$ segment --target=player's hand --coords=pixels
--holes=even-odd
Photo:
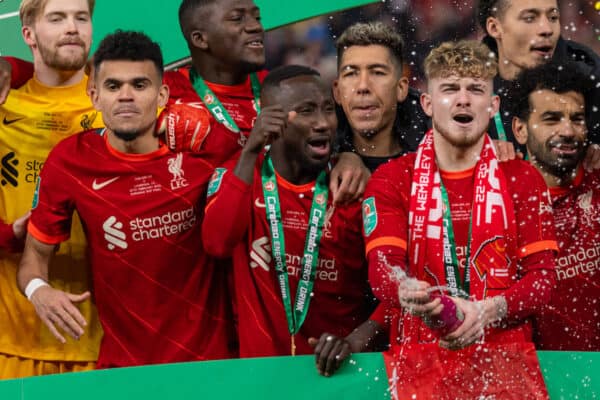
[[[16,239],[20,240],[24,239],[25,236],[27,232],[27,226],[29,219],[31,215],[31,211],[28,211],[27,213],[19,218],[13,222],[12,226],[14,234]]]
[[[454,350],[461,349],[474,343],[480,339],[484,334],[484,330],[489,322],[484,309],[484,302],[466,300],[461,298],[451,297],[455,304],[464,313],[464,319],[462,324],[455,330],[440,340],[440,346]]]
[[[358,199],[362,196],[365,190],[367,182],[371,174],[357,154],[349,152],[344,152],[339,155],[338,160],[330,175],[330,189],[333,195],[333,205],[340,205],[348,203]]]
[[[189,103],[177,102],[166,107],[158,117],[156,134],[163,137],[164,141],[170,150],[174,152],[199,152],[203,143],[210,131],[210,115],[208,110],[200,103]]]
[[[443,308],[440,298],[435,298],[432,300],[427,290],[430,286],[429,282],[419,280],[412,278],[407,278],[400,281],[398,288],[398,294],[400,305],[411,314],[427,320],[429,318],[439,314]]]
[[[515,150],[513,143],[507,141],[499,140],[493,140],[493,144],[495,149],[498,160],[502,162],[505,161],[513,160],[516,158],[523,159],[523,154]]]
[[[243,151],[255,154],[260,154],[263,150],[265,146],[270,144],[276,139],[282,136],[287,126],[288,121],[292,121],[296,117],[296,112],[285,112],[283,107],[276,105],[263,108],[257,117],[247,142]]]
[[[583,165],[585,169],[589,172],[593,170],[600,169],[600,145],[596,144],[592,144],[588,146],[588,148],[584,160]]]
[[[310,346],[314,347],[314,351],[316,360],[316,366],[319,373],[320,374],[327,377],[331,376],[342,364],[345,359],[351,354],[351,344],[344,338],[340,338],[334,335],[327,333],[323,333],[319,339],[313,338],[309,338],[308,342]]]
[[[7,61],[0,57],[0,105],[4,103],[6,100],[11,87],[11,83],[12,69],[11,64]]]
[[[58,327],[75,339],[78,340],[83,335],[86,324],[85,319],[78,309],[74,304],[82,302],[90,298],[90,292],[87,291],[81,294],[77,295],[58,290],[48,286],[40,286],[31,296],[31,301],[35,308],[38,315],[57,339],[63,343],[67,342],[56,327]]]

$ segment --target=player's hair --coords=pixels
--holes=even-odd
[[[480,79],[492,79],[497,74],[498,66],[495,54],[484,44],[480,42],[471,40],[462,40],[457,42],[445,42],[432,50],[425,60],[424,65],[425,74],[427,79],[448,77],[454,75],[461,77],[470,77]]]
[[[102,62],[107,61],[152,61],[161,77],[163,73],[163,56],[159,44],[153,41],[145,34],[141,32],[117,30],[115,33],[107,35],[100,43],[93,57],[94,66],[97,71]]]
[[[33,25],[35,21],[40,15],[43,11],[48,1],[49,0],[22,0],[19,11],[20,20],[22,25]],[[93,14],[95,4],[95,0],[87,0],[90,16]]]
[[[277,67],[270,71],[263,81],[261,87],[261,92],[263,93],[279,87],[282,81],[301,76],[315,76],[320,77],[319,72],[312,68],[300,65],[286,65]]]
[[[509,87],[509,97],[511,100],[508,104],[508,110],[515,116],[524,121],[528,119],[533,109],[530,100],[531,93],[540,90],[549,90],[560,94],[572,91],[584,95],[586,105],[592,104],[591,93],[590,87],[594,87],[588,75],[580,70],[575,62],[563,62],[559,63],[552,61],[531,69],[526,69],[513,81]],[[586,107],[586,112],[590,113],[589,107]]]
[[[477,7],[477,14],[478,21],[484,32],[487,32],[486,27],[488,17],[502,18],[504,14],[508,8],[509,4],[509,0],[479,0]]]
[[[179,8],[178,14],[179,20],[180,28],[184,37],[190,48],[192,47],[191,42],[191,33],[194,29],[195,25],[194,22],[198,9],[214,4],[218,0],[183,0]],[[209,24],[215,22],[206,20],[205,23]]]
[[[392,60],[396,62],[399,72],[401,72],[403,61],[403,56],[404,42],[401,36],[390,27],[381,22],[371,22],[367,23],[357,23],[350,26],[344,31],[336,42],[337,51],[338,69],[344,52],[352,46],[357,46],[380,45],[388,48],[392,56]]]

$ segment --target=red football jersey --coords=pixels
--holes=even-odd
[[[553,295],[550,303],[536,321],[535,337],[537,346],[544,350],[600,351],[600,172],[585,173],[582,168],[569,188],[550,188],[553,204],[554,216],[559,247],[559,253],[556,264],[557,288]]]
[[[72,215],[75,210],[82,220],[88,242],[95,300],[104,332],[98,363],[99,368],[223,358],[232,356],[228,347],[233,334],[225,271],[215,267],[200,246],[205,190],[213,168],[203,160],[191,154],[169,152],[165,146],[150,154],[138,155],[120,153],[111,147],[105,137],[92,130],[64,140],[51,151],[41,174],[41,182],[29,226],[29,233],[42,242],[52,244],[68,239]]]
[[[508,304],[508,319],[515,322],[539,310],[541,305],[534,296],[530,296],[530,288],[522,288],[518,291],[513,290],[515,282],[534,270],[552,271],[554,266],[554,253],[544,248],[547,243],[554,242],[550,209],[543,179],[535,169],[521,160],[498,163],[506,179],[514,207],[517,226],[517,237],[507,239],[517,244],[519,259],[511,262],[507,273],[497,274],[491,271],[494,265],[493,259],[501,254],[482,254],[477,257],[487,257],[485,262],[474,262],[490,269],[487,273],[470,271],[471,280],[485,278],[485,293],[469,293],[479,299],[504,293]],[[372,176],[367,186],[363,208],[366,250],[369,261],[369,278],[375,295],[390,307],[400,307],[397,294],[397,280],[392,267],[399,267],[406,271],[408,263],[407,254],[409,232],[408,215],[411,192],[411,184],[416,153],[412,153],[383,165]],[[473,169],[461,172],[439,172],[448,193],[461,274],[464,278],[464,271],[473,193]],[[422,278],[432,285],[439,285],[439,278],[426,268]],[[416,271],[407,271],[409,276],[414,276]],[[522,280],[528,285],[533,282]]]
[[[234,164],[228,163],[226,169],[217,169],[209,187],[209,199],[203,224],[204,243],[207,252],[219,256],[233,255],[235,291],[235,299],[238,313],[240,356],[249,357],[290,355],[291,339],[271,251],[271,239],[267,219],[259,165],[255,169],[253,185],[247,185],[233,174]],[[318,267],[307,318],[295,338],[297,354],[309,354],[314,351],[308,344],[308,337],[319,338],[325,331],[343,337],[367,319],[369,310],[367,273],[361,229],[360,203],[356,203],[342,207],[332,207],[330,194],[328,199],[327,212],[319,250]],[[296,186],[277,176],[291,298],[293,303],[296,295],[307,231],[308,218],[313,198],[314,182]]]
[[[239,85],[220,85],[209,82],[205,82],[216,96],[240,129],[240,133],[234,132],[219,122],[211,115],[210,130],[200,150],[199,154],[205,159],[215,165],[220,165],[239,154],[243,146],[240,141],[240,135],[248,137],[252,128],[257,115],[257,107],[251,87],[250,76],[247,81]],[[169,104],[179,101],[187,103],[199,103],[204,104],[192,85],[189,78],[189,69],[181,69],[177,71],[165,72],[163,82],[169,86],[170,93]],[[257,76],[261,82],[268,73],[264,70],[258,72]]]

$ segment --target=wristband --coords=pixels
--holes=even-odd
[[[47,282],[42,279],[38,278],[33,278],[27,285],[24,292],[27,299],[31,301],[31,296],[33,295],[36,290],[43,286],[50,286]]]

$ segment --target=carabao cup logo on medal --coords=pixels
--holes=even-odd
[[[365,234],[367,237],[374,231],[377,225],[377,213],[376,208],[375,201],[374,197],[369,197],[363,201],[362,210],[363,223]]]
[[[210,94],[206,94],[204,97],[204,102],[206,105],[210,105],[210,104],[214,103],[214,96]]]
[[[325,196],[322,194],[318,194],[315,198],[315,202],[320,205],[323,205],[325,201]]]
[[[275,188],[275,183],[274,185],[273,181],[268,181],[264,186],[267,191],[273,191]]]

